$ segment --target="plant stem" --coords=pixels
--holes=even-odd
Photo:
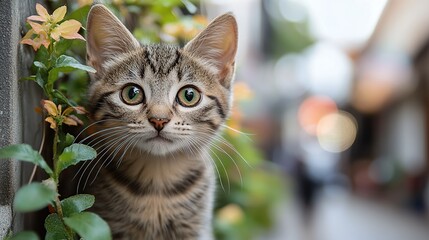
[[[55,133],[53,143],[53,159],[54,175],[54,179],[57,184],[58,184],[59,180],[59,174],[57,171],[58,153],[58,144],[59,134],[58,134],[61,129],[60,130],[60,126],[59,126],[55,129]]]
[[[57,196],[55,200],[56,209],[58,214],[61,219],[65,218],[64,217],[62,209],[60,200],[58,196]]]
[[[54,176],[54,180],[56,184],[56,192],[58,193],[55,199],[55,205],[57,213],[61,220],[66,230],[67,234],[68,240],[73,240],[74,238],[74,234],[72,230],[64,223],[64,217],[62,209],[61,202],[59,198],[58,188],[59,186],[59,173],[57,169],[58,158],[58,147],[59,133],[61,130],[61,125],[58,125],[55,131],[54,139],[53,144],[53,158]]]
[[[55,199],[56,210],[58,215],[62,222],[66,230],[67,235],[68,239],[69,240],[73,240],[74,238],[74,234],[72,230],[66,225],[64,221],[64,217],[61,205],[61,202],[59,198],[59,193]],[[57,193],[58,191],[58,182],[57,184]]]

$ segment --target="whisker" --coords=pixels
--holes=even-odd
[[[103,147],[107,145],[113,141],[115,141],[116,138],[106,141],[100,141],[96,143],[93,145],[87,144],[87,145],[92,147],[96,150],[97,154],[97,157],[102,153],[98,151],[101,147]],[[75,175],[72,180],[74,180],[79,174],[83,168],[85,166],[89,164],[94,160],[90,160],[92,161],[85,161],[83,165],[80,167],[78,171]],[[104,139],[102,140],[108,140],[106,139],[112,138],[116,136],[122,134],[120,133],[125,132],[125,130],[121,130],[123,131],[118,131],[113,134],[108,136]],[[99,144],[99,143],[104,143],[96,148],[94,147]],[[83,174],[85,172],[84,170]],[[86,166],[85,169],[87,168]],[[102,136],[104,136],[103,134]]]
[[[231,160],[237,170],[237,171],[239,175],[241,185],[243,185],[243,180],[240,168],[232,156],[226,151],[221,147],[217,145],[209,140],[204,138],[204,139],[201,140],[206,142],[205,143],[209,145],[209,147],[215,148],[215,149],[224,154]],[[223,166],[223,163],[222,164]]]
[[[215,156],[218,160],[222,166],[225,173],[226,178],[228,187],[228,193],[230,193],[231,187],[229,176],[229,174],[223,162],[216,153],[210,146],[209,149]],[[242,179],[241,177],[241,173],[240,175],[240,179]]]
[[[130,142],[129,135],[127,135],[126,137],[125,135],[124,141],[117,146],[115,147],[114,151],[111,151],[111,152],[104,162],[102,163],[101,167],[107,167],[113,161],[120,150],[126,145]],[[108,161],[107,163],[105,162]]]
[[[228,142],[223,136],[219,135],[213,135],[214,139],[223,144],[233,151],[236,154],[246,163],[248,167],[253,168],[243,156],[237,151],[235,147]]]
[[[110,156],[109,154],[108,160],[109,158],[110,157],[110,160],[106,165],[105,162],[107,161],[104,161],[102,162],[100,167],[98,169],[93,179],[90,183],[90,185],[92,185],[98,176],[100,172],[103,167],[107,167],[115,157],[117,152],[118,151],[123,148],[121,147],[123,146],[119,147],[114,151],[116,152],[114,156],[111,157]],[[122,145],[126,142],[128,141],[126,139]],[[125,154],[126,150],[125,148],[124,152]]]
[[[123,139],[127,137],[128,136],[120,136],[122,137],[115,138],[110,140],[97,148],[98,155],[97,156],[96,160],[92,169],[103,159],[104,155],[108,152],[108,150],[116,144]],[[82,180],[83,176],[85,176],[85,173],[90,165],[89,163],[85,168],[80,177],[78,183],[78,187],[79,187]],[[87,188],[86,187],[86,184],[90,176],[91,170],[89,174],[87,175],[85,183],[83,189]],[[103,146],[103,149],[102,150],[98,152],[98,149],[102,148]],[[94,160],[90,161],[93,162],[94,162]]]
[[[94,178],[93,179],[90,183],[90,185],[92,185],[98,176],[100,172],[103,167],[107,167],[114,158],[116,154],[112,157],[111,158],[111,154],[105,159],[107,160],[102,161],[101,165],[97,171]],[[127,135],[119,139],[117,139],[121,141],[125,138],[129,136]],[[110,158],[111,159],[106,165],[105,162]],[[118,150],[122,148],[122,146],[117,148]],[[116,141],[113,145],[117,143],[119,141]],[[106,153],[108,152],[106,148],[105,154]],[[95,164],[94,168],[96,166]],[[126,142],[125,140],[124,143]],[[91,169],[91,171],[90,174],[92,171]],[[121,145],[123,145],[122,143]],[[116,150],[115,151],[116,153]],[[104,157],[104,154],[103,155]]]
[[[83,143],[87,140],[93,137],[98,134],[109,134],[109,131],[117,130],[120,129],[118,130],[125,128],[122,126],[118,126],[114,127],[103,129],[94,133],[91,134],[86,137],[80,141],[79,142],[79,143]],[[96,139],[98,139],[100,136],[96,138],[91,140],[89,143],[85,143],[88,145],[93,141]]]
[[[206,155],[209,157],[209,162],[211,162],[212,169],[213,167],[214,166],[218,176],[219,182],[223,191],[226,192],[223,182],[221,177],[220,172],[216,164],[213,160],[210,155],[205,154],[201,154],[202,157],[206,160],[207,160]],[[200,150],[198,151],[201,151],[201,147],[199,143],[194,139],[190,139],[190,146],[196,148]]]
[[[137,135],[135,135],[130,141],[130,142],[119,159],[117,163],[117,166],[116,166],[118,169],[124,157],[126,152],[127,152],[130,147],[131,147],[131,152],[133,149],[139,141],[140,139],[141,138]]]
[[[219,125],[230,130],[237,133],[247,136],[247,138],[252,141],[253,140],[249,137],[248,136],[256,136],[256,134],[243,132],[227,125],[225,124],[221,124]]]
[[[115,146],[115,151],[117,147],[116,145],[116,148],[115,145],[128,137],[128,135],[126,135],[116,139],[116,141],[115,141],[107,147],[102,150],[103,151],[104,151],[103,153],[93,166],[88,174],[84,184],[84,188],[85,188],[93,171],[96,167],[100,161],[104,162],[108,160],[112,154],[113,152],[110,153],[106,159],[102,158],[109,152],[108,150]],[[121,148],[122,146],[126,141],[125,141],[121,143],[120,144]],[[100,165],[103,166],[103,163]]]
[[[72,143],[76,143],[75,142],[84,131],[85,131],[90,127],[99,123],[109,121],[114,121],[123,122],[122,120],[114,119],[102,119],[104,120],[99,120],[92,123],[87,126],[82,130],[81,130],[75,138],[74,142]]]

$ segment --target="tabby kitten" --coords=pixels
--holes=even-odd
[[[98,172],[90,191],[96,198],[95,210],[110,224],[114,239],[213,239],[211,224],[215,177],[208,153],[210,144],[227,117],[231,106],[231,85],[233,80],[235,56],[237,48],[237,25],[234,17],[230,14],[222,15],[211,22],[209,26],[183,48],[167,45],[156,45],[142,46],[113,14],[104,6],[97,4],[92,7],[88,17],[87,32],[87,63],[96,69],[97,73],[92,75],[89,92],[90,112],[97,130],[92,136],[91,144],[98,150],[97,166]]]

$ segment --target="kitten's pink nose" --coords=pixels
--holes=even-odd
[[[166,123],[167,124],[170,120],[171,119],[163,118],[150,118],[149,121],[157,131],[161,131],[164,127]]]

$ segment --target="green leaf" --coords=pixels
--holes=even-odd
[[[31,231],[23,231],[16,234],[10,238],[7,238],[7,240],[39,240],[39,238],[37,234]]]
[[[73,40],[65,39],[62,38],[60,41],[55,43],[54,48],[55,52],[57,56],[64,54],[71,46],[73,42]]]
[[[47,232],[46,237],[45,235],[45,240],[68,239],[67,238],[66,229],[63,223],[57,213],[52,213],[46,217],[44,225]]]
[[[64,133],[60,133],[59,138],[60,138],[59,147],[58,145],[59,152],[63,152],[64,148],[70,146],[74,141],[74,136],[68,133],[65,136]]]
[[[87,16],[91,7],[90,5],[87,5],[77,9],[69,14],[67,14],[66,18],[65,16],[65,20],[74,19],[82,23],[82,26],[86,26],[86,24]]]
[[[34,65],[39,68],[46,69],[47,69],[47,68],[44,63],[43,63],[39,61],[34,61]]]
[[[6,159],[11,158],[23,161],[31,162],[39,166],[43,169],[50,175],[52,175],[53,171],[52,170],[47,164],[41,155],[30,146],[31,145],[25,144],[13,144],[15,145],[10,145],[0,149],[0,159]]]
[[[61,100],[61,102],[66,104],[70,106],[74,106],[78,105],[74,103],[69,100],[62,92],[57,90],[58,89],[54,89],[52,90],[54,97],[55,97],[60,100]]]
[[[96,198],[92,195],[88,194],[77,194],[79,195],[72,196],[68,198],[61,201],[62,208],[64,216],[69,218],[72,214],[79,213],[93,206],[95,199]]]
[[[37,51],[35,56],[34,61],[38,61],[43,63],[44,65],[49,67],[50,55],[47,49],[42,45]]]
[[[42,76],[41,71],[39,68],[36,74],[35,81],[43,90],[44,88],[45,82]]]
[[[65,146],[70,146],[73,142],[75,139],[76,138],[72,135],[68,133],[67,132],[65,139]]]
[[[36,77],[36,75],[31,75],[31,76],[20,78],[21,81],[26,81],[30,80],[31,81],[35,81]]]
[[[70,72],[74,70],[81,70],[93,73],[97,72],[96,71],[96,70],[89,66],[84,65],[74,58],[66,55],[61,55],[56,61],[55,66],[49,71],[48,82],[50,84],[54,83],[57,79],[60,72],[66,73]]]
[[[91,212],[82,212],[73,215],[69,217],[65,217],[64,220],[65,224],[80,235],[83,239],[94,240],[108,240],[112,239],[110,229],[107,223],[100,217],[96,214]]]
[[[96,72],[96,70],[89,66],[81,64],[81,63],[74,58],[66,55],[62,55],[57,59],[55,67],[58,68],[70,69],[75,70],[73,69],[78,69],[94,73]]]
[[[59,157],[59,159],[57,165],[57,173],[61,172],[63,170],[72,165],[76,165],[78,163],[82,161],[90,160],[94,159],[97,155],[96,151],[93,148],[83,144],[73,144],[70,146],[65,148],[63,152]]]
[[[55,191],[44,185],[36,182],[37,183],[32,183],[24,186],[18,190],[15,196],[14,203],[14,208],[18,211],[23,212],[27,212],[41,209],[45,207],[52,202],[55,198],[57,194]]]

